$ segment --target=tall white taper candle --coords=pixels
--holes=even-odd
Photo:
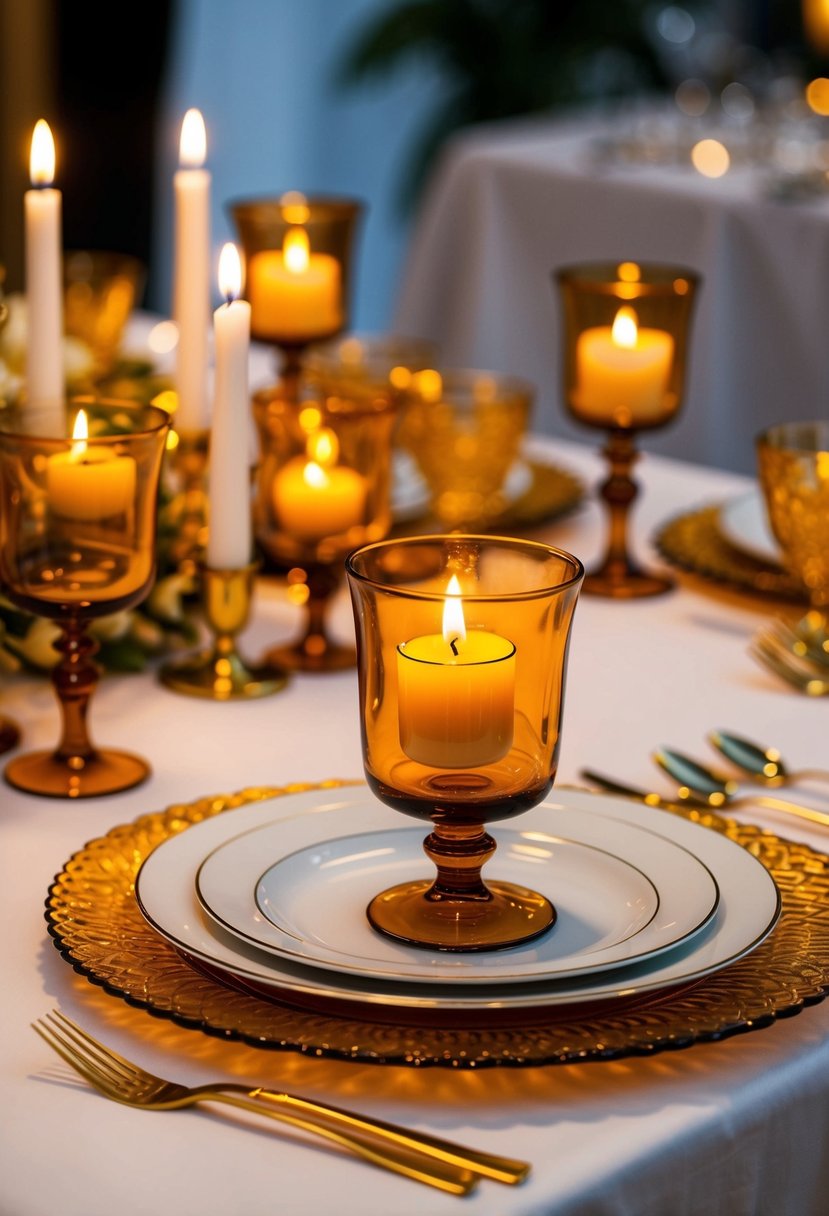
[[[61,235],[61,192],[51,186],[55,169],[55,145],[49,126],[42,118],[36,123],[31,144],[30,169],[32,188],[26,192],[24,201],[27,314],[27,352],[26,365],[27,401],[32,406],[47,410],[54,415],[54,430],[59,436],[64,434],[64,394]]]
[[[175,212],[175,244],[173,313],[178,329],[176,384],[178,403],[174,424],[178,431],[187,432],[202,430],[208,425],[207,388],[210,237],[210,173],[203,167],[206,154],[206,134],[201,111],[189,109],[182,123],[180,145],[180,167],[174,176]]]

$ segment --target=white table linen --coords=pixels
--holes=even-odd
[[[703,275],[693,330],[685,409],[674,427],[644,438],[648,449],[748,473],[753,471],[752,437],[773,422],[825,416],[829,399],[829,346],[824,337],[829,304],[829,196],[800,202],[772,201],[766,197],[768,171],[738,166],[721,179],[710,179],[685,166],[619,166],[596,152],[596,140],[623,129],[590,117],[564,122],[509,123],[471,130],[449,143],[422,203],[409,252],[396,314],[397,330],[442,342],[445,365],[487,368],[527,376],[539,388],[534,428],[549,434],[584,436],[565,416],[562,399],[560,306],[550,275],[557,267],[582,261],[631,260],[677,263]]]
[[[361,775],[355,673],[298,677],[282,695],[249,704],[218,704],[181,698],[157,685],[152,674],[103,678],[93,702],[92,729],[99,742],[132,748],[151,759],[155,774],[147,785],[116,797],[73,803],[40,799],[0,787],[1,1027],[0,1211],[5,1216],[141,1216],[160,1209],[186,1216],[351,1216],[414,1216],[460,1212],[506,1216],[785,1216],[823,1213],[829,1182],[829,1003],[750,1034],[649,1059],[476,1073],[379,1067],[263,1051],[189,1031],[130,1007],[74,974],[47,937],[42,906],[51,877],[83,842],[144,812],[241,786]],[[745,653],[749,635],[772,611],[768,604],[689,580],[671,597],[628,604],[581,598],[572,640],[559,782],[577,782],[580,767],[589,764],[650,788],[670,789],[648,759],[651,748],[667,742],[704,756],[704,733],[722,726],[777,745],[793,766],[826,763],[825,705],[793,694],[755,666]],[[534,1170],[526,1185],[511,1190],[486,1181],[463,1202],[374,1169],[276,1125],[219,1109],[147,1114],[110,1103],[78,1081],[28,1027],[54,1004],[152,1072],[190,1083],[223,1079],[280,1086],[531,1161]],[[742,492],[748,483],[740,477],[650,456],[640,469],[645,491],[635,518],[640,545],[658,522],[684,508]],[[26,747],[55,744],[58,715],[46,680],[22,676],[2,683],[2,708],[22,723]],[[279,585],[271,582],[260,590],[242,647],[250,656],[297,630],[298,614]],[[538,534],[592,561],[599,551],[604,528],[597,505],[590,505]],[[743,814],[820,848],[829,846],[828,833],[760,811]],[[601,462],[584,446],[546,444],[544,449],[594,481]],[[345,638],[353,632],[345,594],[336,603],[334,627]]]

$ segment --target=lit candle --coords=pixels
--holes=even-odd
[[[623,306],[618,310],[613,325],[586,329],[579,336],[576,347],[577,380],[576,403],[579,411],[606,425],[634,425],[659,418],[665,409],[665,397],[674,354],[674,339],[667,331],[651,328],[640,328],[633,307]]]
[[[136,483],[136,467],[134,459],[128,456],[119,455],[107,446],[88,446],[88,423],[86,413],[82,408],[75,418],[70,451],[59,453],[49,458],[46,473],[46,487],[49,506],[54,513],[68,519],[88,523],[103,520],[129,511],[134,502]]]
[[[247,566],[251,559],[251,531],[248,416],[248,367],[251,309],[248,303],[237,298],[241,291],[241,266],[238,251],[232,243],[222,248],[219,265],[219,287],[227,302],[214,312],[215,362],[215,390],[210,445],[209,484],[209,526],[207,548],[207,565],[212,569],[235,570]]]
[[[418,763],[442,769],[476,768],[497,762],[509,752],[513,739],[515,666],[515,647],[509,640],[491,632],[466,629],[458,579],[453,575],[448,584],[443,614],[443,633],[417,637],[398,646],[398,714],[401,746],[406,755]]]
[[[61,247],[61,193],[52,187],[55,168],[55,146],[49,126],[42,118],[35,126],[31,144],[30,173],[32,188],[24,194],[25,222],[27,313],[27,399],[30,404],[54,413],[55,434],[64,434],[64,391]]]
[[[328,254],[311,252],[308,235],[304,228],[295,226],[288,229],[284,238],[282,250],[270,250],[257,253],[251,259],[248,274],[248,297],[252,306],[254,330],[258,337],[280,340],[306,340],[334,334],[342,325],[342,297],[340,265],[336,258]]]
[[[182,123],[180,142],[180,167],[174,177],[175,209],[175,250],[173,314],[178,328],[177,361],[175,378],[178,401],[174,422],[176,429],[183,432],[203,430],[208,425],[207,390],[210,236],[209,210],[210,204],[210,173],[203,167],[206,154],[206,134],[202,114],[197,109],[189,109]]]
[[[279,525],[284,532],[298,540],[314,544],[328,537],[339,535],[364,522],[368,487],[365,478],[351,468],[337,464],[339,446],[335,433],[327,428],[321,428],[307,441],[306,456],[293,458],[276,474],[273,487],[273,504]]]

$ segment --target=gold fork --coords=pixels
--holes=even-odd
[[[202,1101],[223,1102],[297,1126],[346,1147],[369,1162],[456,1195],[468,1194],[482,1176],[507,1184],[520,1183],[531,1169],[526,1162],[467,1148],[442,1139],[286,1093],[225,1083],[189,1087],[159,1078],[102,1044],[56,1009],[31,1026],[59,1056],[105,1096],[130,1106],[156,1110],[169,1110],[189,1106]]]
[[[829,678],[823,678],[816,667],[807,660],[795,656],[786,643],[772,628],[762,630],[754,637],[749,653],[761,664],[797,690],[811,696],[822,696],[829,695]]]

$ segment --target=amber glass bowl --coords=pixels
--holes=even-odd
[[[786,565],[801,582],[808,595],[812,609],[826,617],[829,606],[829,424],[826,420],[776,425],[761,433],[757,440],[758,472],[771,528],[781,548]]]
[[[534,396],[534,386],[518,378],[486,371],[466,370],[439,371],[432,368],[413,373],[401,399],[399,444],[412,455],[429,489],[432,514],[443,531],[484,529],[506,509],[505,480],[520,454],[521,442],[527,429]]]
[[[259,545],[275,562],[287,568],[292,598],[306,608],[306,634],[297,644],[269,652],[268,661],[308,671],[324,671],[354,665],[354,649],[336,645],[326,634],[325,617],[328,600],[341,581],[343,559],[352,548],[385,537],[390,527],[391,440],[395,413],[390,393],[369,383],[354,383],[336,392],[317,383],[300,383],[296,392],[285,384],[256,393],[252,404],[261,447],[254,503],[254,530]]]
[[[327,382],[369,382],[382,388],[389,387],[399,395],[409,388],[414,373],[435,366],[438,360],[437,344],[428,341],[395,334],[370,334],[352,333],[309,348],[305,362],[305,370],[309,377]]]
[[[55,646],[62,656],[52,674],[63,717],[63,737],[56,751],[24,754],[6,766],[6,780],[31,792],[62,797],[82,797],[114,792],[141,781],[150,770],[144,761],[133,755],[94,748],[87,733],[85,713],[98,674],[91,658],[97,646],[85,631],[90,619],[133,607],[149,593],[155,576],[156,509],[159,477],[169,422],[168,415],[155,407],[78,397],[70,403],[65,428],[56,425],[55,415],[32,410],[0,413],[0,580],[11,601],[28,611],[55,621],[63,632]],[[84,440],[76,423],[83,411],[89,436]]]
[[[257,340],[274,343],[287,351],[300,351],[309,343],[330,338],[347,328],[353,243],[362,205],[358,200],[304,196],[292,192],[281,197],[232,201],[228,207],[238,232],[246,261],[245,292],[251,306],[251,334]]]
[[[438,879],[406,884],[376,896],[369,908],[369,919],[377,929],[409,943],[453,950],[485,950],[511,945],[547,930],[555,917],[548,897],[504,883],[483,884],[479,871],[496,847],[483,825],[520,814],[540,801],[551,789],[557,768],[569,630],[584,570],[576,557],[538,543],[498,537],[447,535],[388,541],[359,549],[345,563],[357,629],[360,712],[365,772],[373,792],[391,808],[433,823],[424,848],[438,868]]]

